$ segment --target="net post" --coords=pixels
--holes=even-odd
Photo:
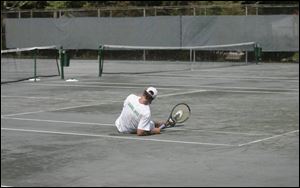
[[[58,58],[56,54],[56,59],[55,57],[56,60],[56,64],[59,77],[61,74],[59,66],[60,62],[59,64],[58,59],[60,59],[60,49],[56,48],[57,51],[58,49]]]
[[[61,46],[59,50],[59,56],[61,68],[61,79],[64,80],[64,65],[63,61],[64,57],[63,52],[63,47]]]
[[[191,69],[193,72],[193,65],[195,64],[196,60],[196,49],[194,49],[192,50],[193,58]]]
[[[193,53],[193,62],[196,62],[196,50],[194,48]]]
[[[37,49],[34,50],[34,55],[33,53],[34,57],[33,56],[34,59],[34,82],[36,82],[37,76]]]
[[[193,60],[194,62],[193,54],[194,50],[192,49],[190,49],[190,70],[193,71]]]
[[[261,59],[262,48],[261,48],[259,43],[255,43],[254,48],[254,52],[256,64],[258,64]]]
[[[104,56],[103,58],[104,53],[104,49],[103,45],[100,45],[98,49],[98,56],[99,70],[99,75],[97,76],[101,77],[103,72],[103,64],[104,58],[103,60]]]

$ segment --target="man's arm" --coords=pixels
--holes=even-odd
[[[141,129],[137,129],[137,135],[140,136],[146,136],[154,134],[160,134],[160,130],[162,129],[159,128],[154,128],[150,131],[146,131]]]
[[[157,128],[162,127],[160,126],[166,123],[167,122],[163,121],[156,121],[154,122],[155,124],[156,129]]]

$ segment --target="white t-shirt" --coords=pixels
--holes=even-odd
[[[118,128],[119,132],[128,133],[134,133],[139,129],[143,130],[148,131],[152,130],[155,126],[154,127],[154,122],[150,120],[151,118],[151,114],[149,105],[145,105],[140,103],[139,100],[140,97],[133,94],[132,94],[128,96],[124,102],[122,111],[120,115],[115,122],[116,127]]]

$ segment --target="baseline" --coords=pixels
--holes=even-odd
[[[1,129],[1,130],[6,131],[14,131],[23,132],[40,133],[49,134],[68,135],[77,136],[96,137],[108,138],[119,139],[133,140],[146,141],[160,142],[171,143],[188,144],[197,145],[201,145],[216,146],[235,147],[239,145],[224,144],[220,143],[215,143],[195,142],[184,141],[174,140],[167,140],[161,139],[145,138],[133,137],[115,136],[96,134],[87,134],[71,132],[66,132],[46,131],[40,130],[22,129],[4,128],[6,127],[2,128]]]

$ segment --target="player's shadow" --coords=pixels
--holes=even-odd
[[[177,124],[173,127],[183,127],[185,125],[183,124]]]

